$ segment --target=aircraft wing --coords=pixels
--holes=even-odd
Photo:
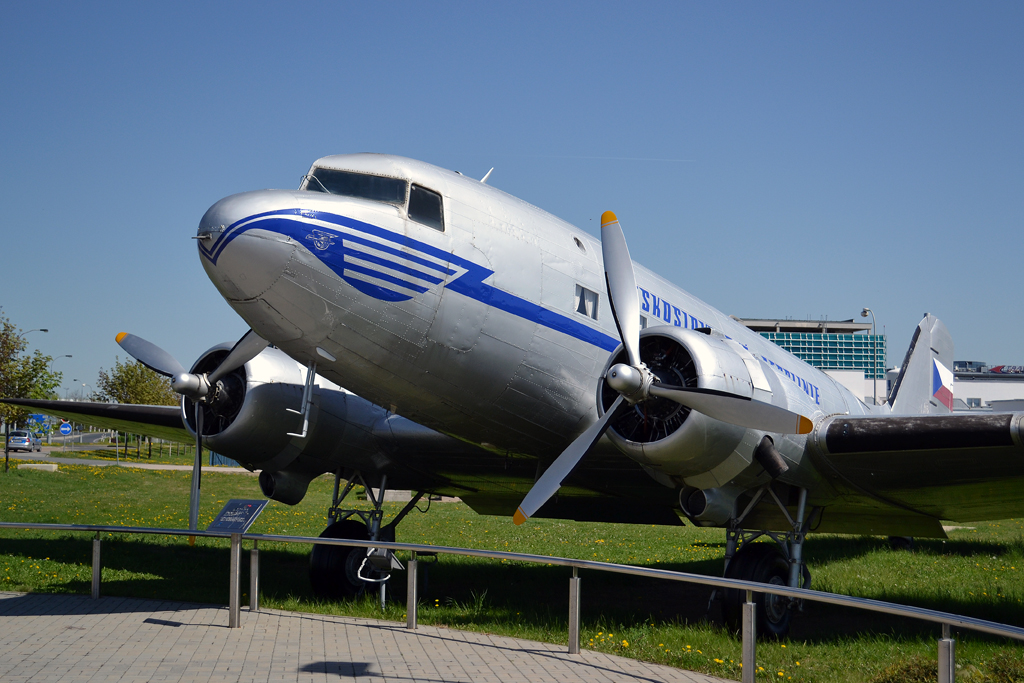
[[[38,412],[64,418],[68,420],[115,430],[189,444],[194,444],[194,440],[185,429],[182,423],[180,406],[113,404],[108,403],[63,401],[12,398],[1,400],[3,402],[30,408]]]
[[[836,416],[823,421],[809,439],[808,449],[819,470],[838,491],[853,498],[868,497],[879,503],[940,520],[968,521],[1007,518],[1024,515],[1024,413],[989,413],[910,416]]]

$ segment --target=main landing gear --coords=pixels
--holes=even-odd
[[[803,559],[803,545],[812,514],[805,517],[807,489],[800,489],[797,515],[795,520],[768,483],[760,489],[740,516],[730,521],[727,536],[724,577],[782,586],[809,588],[811,580],[810,573]],[[754,601],[756,605],[757,635],[773,638],[784,637],[789,631],[792,614],[795,610],[802,611],[802,601],[784,596],[754,592]],[[744,530],[741,526],[744,519],[767,492],[774,500],[793,529],[784,533]],[[716,589],[710,600],[720,600],[726,625],[733,630],[739,630],[742,622],[742,605],[746,600],[745,591],[734,589]],[[770,538],[773,543],[756,543],[752,542],[763,536]]]
[[[310,579],[314,593],[318,598],[336,600],[354,597],[361,594],[371,585],[380,585],[382,605],[385,598],[385,587],[392,571],[403,568],[390,550],[314,544],[310,557]],[[346,486],[341,490],[342,471],[336,472],[332,507],[328,510],[329,525],[319,536],[325,538],[395,542],[395,527],[416,505],[424,493],[418,491],[397,516],[386,525],[382,525],[383,515],[383,502],[387,488],[387,476],[382,474],[376,495],[358,471],[347,478]],[[357,484],[363,485],[368,499],[373,506],[372,510],[343,509],[339,506]]]

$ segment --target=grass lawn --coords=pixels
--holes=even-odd
[[[919,540],[915,552],[893,552],[883,537],[810,536],[804,549],[817,589],[934,608],[1024,626],[1024,520],[1003,520],[950,531],[950,541]],[[479,516],[460,503],[434,503],[425,515],[413,511],[398,528],[398,540],[574,557],[709,574],[720,574],[724,545],[722,530],[587,523],[534,519],[518,528],[505,518]],[[740,677],[740,642],[707,617],[709,588],[583,570],[582,575],[582,646],[735,679]],[[934,666],[939,628],[928,624],[810,603],[795,620],[791,637],[782,642],[759,641],[758,658],[764,680],[829,681],[914,681],[914,667]],[[559,643],[566,643],[569,568],[441,556],[422,563],[420,622]],[[0,476],[0,521],[87,523],[184,528],[187,524],[189,473],[62,464],[58,473],[15,470]],[[103,547],[103,593],[226,604],[228,589],[228,541],[200,539],[190,548],[185,539],[107,534]],[[1,530],[0,535],[0,590],[89,593],[91,577],[91,542],[88,534]],[[383,614],[372,595],[343,604],[314,601],[308,581],[308,546],[262,544],[261,551],[262,604],[274,608],[404,620],[405,574],[398,574]],[[1024,647],[969,632],[957,633],[958,681],[1024,681]],[[292,508],[272,501],[252,528],[255,533],[317,535],[323,529],[333,481],[321,476],[301,504]],[[254,476],[214,473],[204,476],[200,524],[204,528],[229,498],[261,498]],[[387,505],[393,515],[402,504]]]

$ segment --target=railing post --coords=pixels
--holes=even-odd
[[[240,561],[241,535],[237,533],[232,533],[230,537],[230,572],[229,589],[230,593],[229,600],[229,628],[240,628],[240,597],[239,593],[240,585]]]
[[[252,549],[250,553],[250,611],[255,612],[259,611],[259,559],[258,540],[254,540]]]
[[[417,628],[418,590],[418,562],[415,551],[412,551],[412,557],[407,564],[407,604],[406,625],[407,629],[414,630]]]
[[[92,582],[91,595],[92,599],[99,599],[100,595],[101,569],[101,549],[100,532],[96,532],[93,542],[92,555]]]
[[[574,565],[569,587],[569,608],[568,631],[568,654],[580,654],[580,634],[579,630],[580,610],[580,579],[578,575],[578,569]]]
[[[754,603],[752,591],[746,590],[746,603],[742,607],[742,683],[755,683],[756,669],[756,603]]]
[[[938,683],[954,683],[955,679],[955,640],[951,638],[949,623],[948,624],[942,624],[942,636],[938,643]]]

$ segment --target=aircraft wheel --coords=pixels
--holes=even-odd
[[[365,553],[363,548],[321,545],[314,544],[310,557],[310,579],[314,596],[324,599],[337,600],[353,597],[362,592],[367,584],[356,576]],[[357,520],[348,519],[330,525],[320,534],[321,538],[355,539],[364,540],[368,538],[367,526]]]
[[[913,537],[905,536],[889,536],[888,539],[891,549],[895,551],[905,551],[910,552],[914,550],[915,546]]]
[[[740,549],[730,562],[724,577],[783,586],[788,585],[789,564],[782,552],[772,543],[753,543]],[[754,602],[756,606],[757,637],[780,638],[788,634],[792,614],[789,598],[763,593],[754,593]],[[742,627],[742,606],[746,600],[745,591],[734,589],[725,589],[723,610],[727,626],[736,632]]]

